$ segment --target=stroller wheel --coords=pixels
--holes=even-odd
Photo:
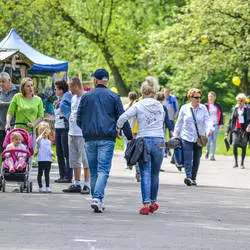
[[[20,183],[20,193],[23,193],[24,189],[24,183]]]
[[[26,186],[27,193],[30,193],[30,183],[31,182],[27,181]]]
[[[30,191],[32,194],[33,189],[33,185],[32,181],[29,183],[30,187]]]
[[[5,191],[6,182],[3,178],[2,183],[2,192],[6,192]]]

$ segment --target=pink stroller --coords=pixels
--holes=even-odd
[[[32,167],[30,161],[30,157],[33,155],[34,151],[32,145],[32,136],[25,130],[20,128],[16,128],[8,132],[5,138],[3,145],[6,149],[6,147],[10,142],[10,138],[12,133],[14,132],[18,132],[22,135],[23,139],[23,144],[28,148],[26,149],[18,149],[18,148],[7,150],[5,149],[2,154],[2,164],[0,182],[0,190],[2,189],[3,192],[5,192],[6,186],[6,181],[15,182],[21,183],[20,184],[20,192],[27,191],[27,193],[32,192],[33,185],[31,181],[30,180],[30,172]],[[9,167],[6,165],[5,160],[7,152],[12,158],[14,162],[14,164],[17,160],[17,153],[25,153],[27,156],[22,170],[14,172],[14,173],[9,172]]]

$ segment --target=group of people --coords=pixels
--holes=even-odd
[[[70,183],[69,187],[62,192],[79,192],[92,195],[91,208],[96,212],[104,212],[104,202],[105,190],[109,176],[116,138],[122,134],[129,144],[133,138],[142,138],[146,156],[136,164],[137,172],[140,176],[142,200],[143,207],[138,212],[143,215],[155,212],[159,207],[157,199],[159,184],[159,175],[164,155],[166,132],[166,127],[170,131],[169,137],[178,138],[181,142],[183,162],[186,176],[183,182],[188,186],[197,185],[197,177],[202,151],[202,146],[206,145],[202,140],[208,137],[205,157],[215,161],[216,142],[219,129],[223,127],[224,117],[221,107],[215,100],[217,95],[212,90],[208,95],[208,101],[205,105],[201,104],[201,91],[195,88],[189,89],[187,96],[190,101],[179,109],[176,97],[170,94],[170,89],[166,88],[160,93],[157,78],[150,76],[146,77],[140,88],[141,98],[137,98],[136,93],[130,94],[130,101],[124,111],[120,96],[107,88],[110,73],[105,69],[98,69],[92,75],[95,88],[85,93],[81,81],[77,78],[70,79],[69,83],[63,80],[57,81],[54,86],[57,99],[54,104],[55,122],[55,140],[59,171],[59,178],[54,182],[61,183]],[[32,78],[24,78],[21,83],[19,94],[7,73],[0,73],[0,100],[10,104],[6,111],[6,121],[2,118],[1,125],[1,145],[6,132],[10,129],[11,121],[14,116],[16,123],[23,123],[28,125],[17,125],[33,134],[33,146],[37,145],[38,151],[37,159],[38,163],[38,174],[37,178],[40,192],[51,192],[49,185],[49,175],[53,154],[49,137],[50,129],[49,124],[43,121],[44,109],[42,99],[35,95]],[[250,132],[250,108],[245,105],[246,97],[243,93],[236,96],[237,106],[233,109],[226,135],[230,132],[235,160],[235,167],[238,167],[237,148],[242,147],[242,156],[241,165],[243,169],[245,155]],[[46,190],[43,189],[41,178],[44,172],[45,176]],[[17,144],[13,135],[13,148],[22,143],[22,137]],[[38,138],[32,131],[38,124]],[[84,173],[83,185],[81,187],[81,176],[82,166]],[[11,171],[15,171],[14,164],[10,165]],[[20,155],[20,161],[26,156]],[[23,166],[19,161],[18,167]],[[176,124],[173,122],[177,118]]]

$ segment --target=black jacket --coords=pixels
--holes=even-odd
[[[136,165],[137,162],[141,163],[139,164],[147,163],[148,159],[147,156],[147,152],[146,145],[144,139],[145,138],[140,138],[136,139],[132,139],[127,145],[127,147],[125,153],[125,158],[127,162],[127,165],[130,166]]]

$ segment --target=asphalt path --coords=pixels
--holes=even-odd
[[[27,250],[46,249],[142,249],[250,249],[250,161],[249,156],[246,162],[246,169],[232,169],[232,157],[218,157],[216,162],[202,160],[197,187],[186,187],[183,183],[184,173],[180,173],[165,158],[163,166],[166,172],[161,172],[160,177],[159,201],[160,207],[156,213],[145,216],[139,215],[138,211],[141,205],[140,184],[134,179],[134,170],[130,171],[124,168],[122,153],[116,152],[114,157],[112,169],[107,188],[105,201],[106,207],[105,212],[101,214],[94,214],[90,207],[90,196],[78,194],[66,194],[61,191],[68,184],[56,184],[52,181],[58,177],[58,172],[56,166],[51,170],[52,194],[39,194],[36,182],[37,169],[32,170],[32,178],[34,182],[34,192],[29,194],[17,192],[15,183],[7,183],[6,192],[0,194],[0,249],[23,249]]]

